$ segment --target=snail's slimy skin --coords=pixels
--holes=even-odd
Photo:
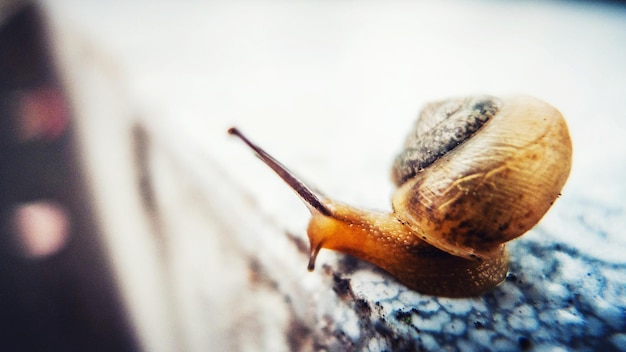
[[[456,297],[476,296],[490,289],[504,280],[508,271],[508,264],[504,246],[500,246],[500,254],[484,260],[468,260],[442,251],[422,240],[407,226],[399,221],[395,214],[361,210],[350,206],[329,201],[325,201],[333,213],[330,217],[314,211],[307,231],[311,246],[309,270],[313,270],[316,256],[320,248],[324,248],[346,253],[375,264],[389,273],[408,287],[420,292],[439,296]]]

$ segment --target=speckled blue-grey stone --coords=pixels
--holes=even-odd
[[[334,274],[335,293],[340,285],[344,307],[337,307],[337,312],[347,308],[355,313],[342,313],[343,318],[326,320],[329,325],[316,334],[318,348],[334,351],[357,350],[385,351],[414,350],[437,351],[441,350],[466,351],[488,350],[509,351],[527,350],[540,351],[578,350],[583,351],[626,350],[626,262],[608,254],[608,259],[594,256],[583,249],[571,246],[557,238],[542,225],[523,238],[509,244],[511,266],[509,275],[503,284],[481,297],[462,299],[439,298],[420,294],[406,289],[384,274],[375,277],[377,269],[359,261],[345,259]],[[563,231],[574,231],[581,228],[593,241],[601,241],[609,235],[604,231],[623,231],[614,223],[593,223],[593,213],[616,211],[622,215],[624,210],[592,208],[583,201],[573,200],[557,214],[562,217]],[[619,217],[614,217],[615,221],[624,221]]]

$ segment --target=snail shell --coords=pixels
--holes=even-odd
[[[393,168],[393,180],[399,187],[392,200],[396,215],[430,244],[451,254],[470,259],[492,257],[500,252],[500,245],[525,233],[539,221],[557,198],[568,177],[571,165],[571,142],[565,121],[555,108],[535,98],[519,96],[502,99],[483,97],[449,100],[428,105],[424,110],[413,133],[408,138],[404,150],[397,158]]]
[[[395,159],[391,177],[398,187],[392,199],[394,213],[366,211],[332,200],[314,191],[299,180],[286,168],[233,127],[228,132],[238,136],[267,164],[292,187],[308,206],[312,215],[307,231],[311,246],[309,270],[313,270],[317,254],[321,248],[337,250],[370,262],[384,269],[410,288],[423,293],[453,297],[475,296],[503,282],[508,270],[508,261],[504,243],[525,233],[537,223],[557,198],[569,174],[571,163],[571,140],[563,117],[555,108],[536,98],[521,96],[499,99],[487,95],[431,103],[424,108],[400,155]]]

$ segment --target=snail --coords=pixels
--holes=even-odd
[[[526,233],[541,219],[558,197],[569,175],[572,153],[571,141],[565,120],[557,109],[537,98],[522,96],[500,98],[489,96],[473,96],[429,103],[423,109],[401,152],[393,163],[392,178],[397,187],[392,199],[393,213],[364,210],[330,199],[306,185],[280,163],[233,127],[227,132],[240,138],[300,196],[312,213],[307,231],[310,242],[309,272],[313,270],[318,252],[323,248],[339,251],[372,263],[386,271],[409,288],[422,293],[450,297],[467,297],[479,295],[499,285],[508,274],[508,259],[505,243]]]

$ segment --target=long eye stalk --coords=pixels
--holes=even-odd
[[[332,213],[328,207],[323,204],[318,195],[314,193],[311,189],[301,181],[289,170],[265,151],[251,141],[235,127],[228,128],[228,133],[236,136],[239,138],[255,152],[257,157],[259,158],[267,165],[292,188],[307,205],[311,211],[316,210],[323,215],[331,217]]]

